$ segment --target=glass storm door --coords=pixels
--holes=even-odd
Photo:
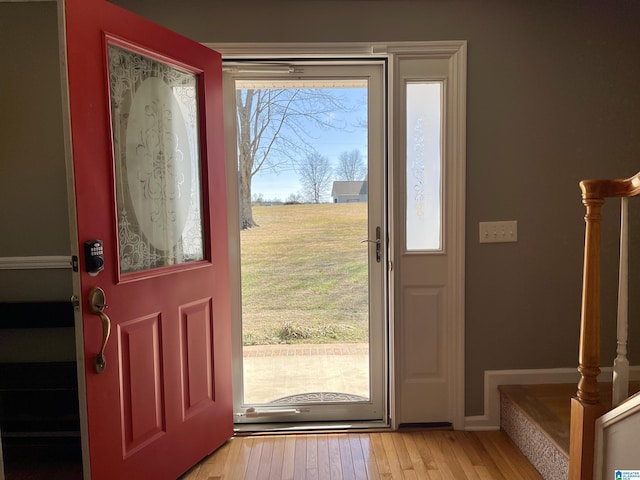
[[[83,414],[83,451],[85,476],[94,480],[136,478],[176,478],[232,435],[230,323],[225,173],[222,117],[221,62],[219,54],[101,0],[66,0],[65,6],[69,93],[73,164],[79,268],[73,284],[82,311],[80,362]]]
[[[225,112],[236,112],[233,125],[227,117],[228,169],[237,173],[230,180],[230,202],[239,202],[230,217],[230,236],[238,247],[238,270],[232,270],[232,284],[241,285],[241,294],[234,298],[234,410],[236,423],[380,421],[386,419],[386,257],[383,65],[262,65],[225,63]]]

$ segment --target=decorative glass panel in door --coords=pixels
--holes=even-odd
[[[442,251],[442,152],[441,138],[442,124],[442,82],[432,81],[430,82],[411,82],[406,84],[406,127],[407,133],[406,144],[406,193],[406,247],[407,251]]]
[[[200,184],[200,154],[198,117],[197,78],[194,74],[109,43],[108,51],[116,182],[120,269],[121,274],[203,260],[203,231]]]

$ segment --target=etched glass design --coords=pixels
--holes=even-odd
[[[441,172],[442,158],[441,133],[442,129],[442,82],[417,82],[406,84],[406,249],[410,251],[440,251],[442,247],[442,201],[442,176]]]
[[[120,273],[130,273],[204,259],[199,138],[198,131],[197,77],[193,74],[115,45],[108,45],[109,80],[112,120],[118,224]]]

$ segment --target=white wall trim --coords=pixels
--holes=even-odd
[[[20,257],[0,257],[0,270],[14,270],[37,269],[72,269],[72,256],[22,256]]]
[[[576,383],[576,389],[580,377],[576,368],[559,368],[555,369],[500,370],[485,371],[484,382],[484,414],[477,416],[466,416],[465,421],[465,430],[495,430],[500,428],[500,401],[498,389],[498,385],[531,384],[545,384]],[[598,382],[611,382],[613,367],[603,367],[598,378]],[[632,366],[630,370],[630,380],[640,380],[640,366]]]
[[[449,286],[451,293],[448,309],[451,316],[449,320],[451,331],[449,337],[450,351],[448,360],[452,370],[450,377],[450,391],[453,425],[455,429],[462,429],[464,425],[465,395],[465,239],[466,199],[466,129],[467,55],[466,42],[444,42],[434,46],[432,52],[438,51],[450,57],[449,69],[451,109],[455,112],[453,119],[449,119],[449,134],[451,141],[448,146],[453,162],[450,173],[454,178],[454,184],[456,189],[453,193],[453,200],[449,206],[451,220],[457,232],[451,254],[452,256]],[[409,44],[403,48],[412,48]]]
[[[221,54],[224,60],[243,58],[259,59],[264,58],[272,59],[283,58],[336,58],[345,57],[351,59],[355,57],[386,57],[392,54],[400,54],[423,53],[427,50],[430,56],[439,55],[446,59],[464,49],[464,58],[466,62],[466,41],[456,40],[448,41],[408,42],[340,42],[302,43],[244,43],[238,42],[216,43],[204,43],[204,45],[215,50]]]
[[[464,238],[465,218],[466,132],[467,42],[463,40],[448,40],[444,41],[400,42],[332,42],[310,43],[203,43],[208,47],[220,53],[224,61],[257,60],[270,60],[271,66],[280,64],[279,59],[285,61],[292,58],[311,61],[315,59],[333,60],[337,64],[353,62],[353,59],[386,59],[389,64],[389,72],[395,71],[394,60],[401,56],[419,56],[424,58],[449,60],[449,75],[453,81],[450,95],[451,107],[459,117],[455,124],[450,125],[450,152],[455,164],[452,174],[461,187],[454,194],[453,204],[449,206],[452,212],[458,238],[451,252],[455,258],[452,263],[448,280],[451,292],[448,306],[451,320],[446,337],[449,344],[449,350],[446,360],[448,367],[448,413],[455,429],[463,429],[465,422],[465,363],[464,359],[465,325],[464,290],[465,281]],[[390,404],[390,414],[394,428],[398,424],[397,381],[394,348],[395,323],[393,301],[395,294],[392,278],[389,287],[391,297],[389,314],[390,328],[389,389],[391,393]],[[389,180],[393,182],[394,122],[392,116],[394,110],[393,95],[389,94]],[[389,93],[395,90],[393,75],[389,75]],[[392,238],[389,246],[390,258],[394,258],[394,243]],[[389,212],[394,212],[393,197],[389,194]],[[394,232],[393,218],[389,218],[389,231]]]

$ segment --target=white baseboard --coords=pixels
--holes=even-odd
[[[558,368],[556,369],[499,370],[485,371],[484,382],[484,415],[465,417],[465,430],[495,430],[500,428],[500,403],[498,385],[532,384],[576,383],[576,389],[580,377],[576,368]],[[610,383],[612,375],[612,367],[603,367],[597,381]],[[640,366],[631,366],[630,371],[630,380],[640,380]]]

